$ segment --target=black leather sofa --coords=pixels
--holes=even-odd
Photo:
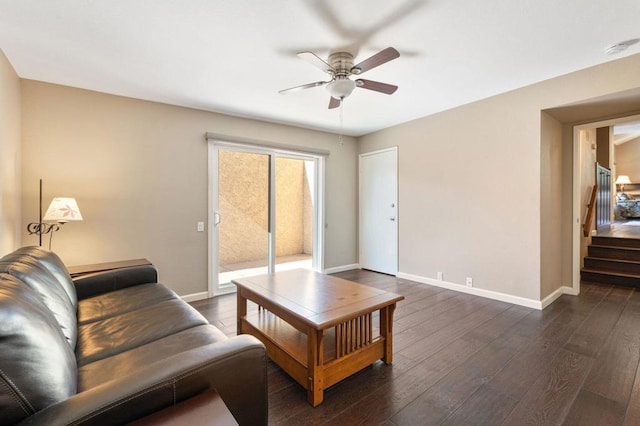
[[[151,265],[91,274],[72,279],[58,255],[37,247],[25,247],[0,258],[0,424],[66,425],[71,424],[125,424],[215,388],[240,425],[267,424],[267,401],[266,352],[262,343],[248,335],[227,337],[172,291],[157,281],[157,270]]]

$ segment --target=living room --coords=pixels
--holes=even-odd
[[[213,132],[235,138],[326,150],[324,271],[335,272],[358,267],[358,154],[398,146],[398,174],[400,199],[398,277],[428,284],[441,285],[541,310],[564,293],[572,294],[576,271],[572,260],[573,202],[573,125],[630,115],[640,110],[640,53],[632,54],[545,79],[356,137],[342,134],[342,144],[338,143],[338,132],[318,130],[188,106],[181,106],[76,87],[64,82],[49,82],[21,76],[12,64],[11,52],[0,45],[0,197],[0,255],[38,241],[27,233],[25,225],[38,219],[38,181],[43,178],[45,202],[58,195],[76,197],[85,220],[68,224],[54,237],[53,247],[68,266],[143,257],[157,265],[161,280],[182,296],[193,301],[208,291],[208,233],[198,232],[195,223],[208,220],[208,173],[206,132]],[[345,121],[354,113],[345,102]],[[465,277],[473,277],[472,291],[465,284]]]
[[[401,217],[399,240],[399,272],[413,277],[436,278],[436,271],[444,271],[446,281],[464,284],[464,276],[473,276],[477,287],[535,303],[571,284],[571,257],[567,247],[571,213],[564,203],[571,203],[571,140],[567,140],[562,128],[572,124],[559,121],[543,110],[599,97],[622,98],[620,115],[632,111],[636,105],[627,98],[639,84],[633,72],[640,58],[634,55],[358,138],[347,137],[341,146],[332,134],[94,92],[19,78],[5,57],[3,61],[3,85],[12,96],[3,96],[3,171],[3,249],[36,243],[35,237],[27,235],[25,224],[36,220],[38,211],[38,180],[43,178],[45,194],[49,199],[61,193],[76,196],[87,220],[67,226],[55,240],[55,248],[69,265],[148,256],[159,266],[164,281],[174,283],[181,296],[207,291],[207,233],[196,233],[195,223],[207,219],[207,147],[203,133],[212,129],[237,137],[272,140],[291,145],[323,147],[331,152],[326,164],[326,222],[325,269],[357,264],[357,154],[398,144]],[[574,122],[600,119],[597,106]],[[486,182],[500,182],[500,191],[489,191]],[[613,100],[609,100],[601,115],[611,115]],[[518,176],[504,182],[501,176]]]

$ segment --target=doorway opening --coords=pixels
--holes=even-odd
[[[575,294],[579,292],[582,267],[588,268],[585,264],[593,236],[602,237],[640,239],[640,172],[636,173],[637,165],[640,161],[640,114],[621,118],[594,122],[574,127],[574,215],[577,225],[573,231],[573,287]],[[605,167],[611,175],[604,192],[611,195],[596,201],[596,218],[584,234],[582,225],[585,219],[585,208],[588,204],[591,191],[601,171],[597,164]],[[623,185],[615,183],[622,174],[629,177],[631,183]],[[598,212],[607,218],[605,224],[598,220]],[[629,209],[637,203],[637,218],[632,218],[636,214]]]
[[[236,291],[233,279],[295,268],[322,269],[322,230],[320,226],[322,213],[321,184],[322,168],[324,164],[323,157],[262,147],[222,143],[213,143],[210,147],[210,225],[209,230],[210,296]]]

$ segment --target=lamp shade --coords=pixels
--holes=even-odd
[[[58,197],[53,199],[44,216],[43,220],[61,223],[65,223],[69,221],[81,221],[83,219],[76,201],[74,198],[68,198]]]
[[[626,175],[619,175],[616,180],[615,184],[631,184],[631,182],[628,176]]]

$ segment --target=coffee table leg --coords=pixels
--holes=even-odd
[[[393,304],[380,309],[380,333],[383,338],[385,343],[384,348],[384,354],[382,360],[387,364],[391,364],[393,357],[393,337],[392,329],[393,321],[393,315],[395,308],[395,304]]]
[[[324,337],[325,333],[324,330],[320,330],[310,329],[307,334],[308,360],[307,364],[308,368],[308,374],[307,397],[310,404],[315,407],[322,403],[323,399],[323,391],[324,387],[323,380],[323,369]]]
[[[247,310],[247,299],[243,295],[240,287],[237,292],[237,333],[238,335],[242,333],[242,319],[246,318]]]

